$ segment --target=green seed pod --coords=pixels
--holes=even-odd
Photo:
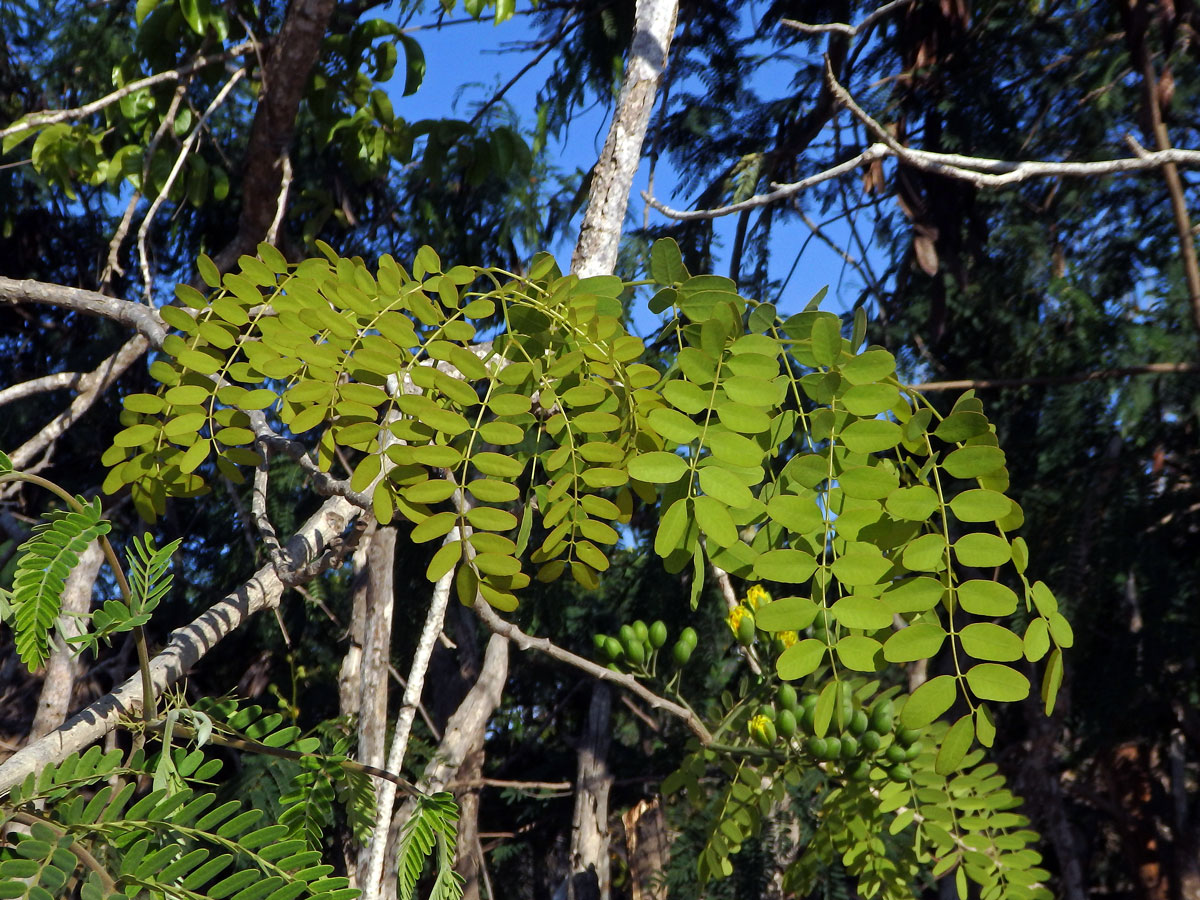
[[[794,687],[790,684],[784,683],[778,689],[775,697],[780,708],[795,711],[797,707],[797,693]]]
[[[604,653],[610,662],[615,662],[620,659],[623,654],[623,650],[620,641],[615,638],[610,636],[605,638]]]
[[[682,636],[675,644],[672,650],[672,656],[677,665],[682,666],[688,662],[694,650],[694,645],[685,642]]]
[[[756,634],[756,628],[753,616],[748,614],[739,621],[736,637],[738,643],[743,647],[747,647],[754,642]]]
[[[893,781],[902,782],[908,782],[912,777],[912,769],[907,765],[901,763],[891,767],[889,771],[889,776]]]
[[[797,720],[793,711],[784,707],[778,712],[775,722],[778,732],[783,738],[790,738],[794,736],[797,730],[798,725]]]
[[[826,758],[827,748],[827,743],[824,738],[810,737],[805,741],[805,749],[811,757],[817,760],[822,760]]]
[[[920,754],[923,748],[920,742],[916,742],[906,748],[905,755],[905,761],[910,762],[916,759]]]
[[[818,694],[812,693],[807,695],[800,701],[800,707],[807,711],[815,709],[815,707],[818,701]]]
[[[814,729],[815,709],[815,704],[813,705],[802,705],[799,719],[799,723],[802,729],[808,733],[812,733]]]
[[[639,641],[646,642],[649,636],[649,630],[647,624],[641,619],[635,621],[632,625],[633,630]]]
[[[644,663],[646,658],[644,647],[640,642],[635,642],[623,647],[625,654],[631,662],[636,665],[640,665]]]
[[[851,759],[858,755],[859,749],[859,743],[857,739],[850,735],[843,735],[840,740],[840,749],[842,758],[847,759]]]
[[[865,751],[873,753],[879,750],[882,742],[881,736],[876,732],[869,730],[862,734],[860,741],[861,745]]]
[[[872,712],[870,724],[871,729],[882,734],[892,731],[894,723],[894,706],[891,700],[883,700],[876,704]]]
[[[625,624],[619,627],[618,637],[623,647],[627,648],[631,645],[640,643],[632,626]]]
[[[889,746],[885,752],[885,756],[888,761],[892,763],[903,763],[906,759],[906,749],[899,745],[894,743]]]
[[[921,731],[914,729],[899,729],[896,733],[896,741],[906,747],[910,746],[916,742],[921,736]]]
[[[658,649],[665,645],[668,636],[667,627],[661,620],[657,620],[649,627],[649,641],[654,648]]]
[[[848,730],[855,735],[861,735],[867,730],[868,724],[868,715],[860,709],[855,711],[849,723]]]
[[[599,652],[603,652],[604,647],[607,639],[606,635],[597,633],[593,637],[594,648]]]
[[[763,716],[772,721],[775,721],[776,715],[775,708],[770,704],[761,704],[757,711],[757,715]]]
[[[698,635],[694,628],[689,626],[684,628],[680,635],[679,641],[685,643],[694,649],[697,645],[698,641]]]
[[[849,764],[845,769],[845,773],[848,778],[859,781],[868,780],[871,766],[868,761],[859,759]]]

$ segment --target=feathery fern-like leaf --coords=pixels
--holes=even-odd
[[[431,900],[458,900],[462,895],[462,880],[453,870],[456,837],[459,812],[452,795],[446,791],[428,796],[419,797],[411,818],[404,826],[398,851],[399,862],[397,896],[401,900],[411,900],[427,858],[437,849],[437,872]]]
[[[45,514],[29,539],[18,548],[19,555],[13,587],[10,623],[13,628],[19,657],[32,673],[49,658],[49,635],[61,610],[62,596],[68,576],[89,543],[110,530],[110,524],[101,518],[102,509],[98,498],[89,504],[81,496],[82,511],[56,510]]]

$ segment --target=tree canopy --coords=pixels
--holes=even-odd
[[[1192,224],[1196,12],[1189,4],[807,3],[424,4],[60,0],[0,7],[1,318],[0,524],[4,531],[0,894],[16,897],[296,898],[917,896],[952,890],[960,897],[1188,896],[1197,886],[1195,669],[1196,367],[1200,290]],[[499,42],[516,17],[535,24],[517,75],[545,74],[536,110],[509,105],[502,85],[469,118],[414,119],[406,106],[426,74],[421,29],[491,18]],[[567,172],[553,148],[592,102],[611,110],[607,141],[589,172]],[[835,247],[846,267],[830,287],[809,276],[813,241]],[[648,194],[630,193],[639,165],[650,170]],[[570,240],[571,260],[544,252]]]

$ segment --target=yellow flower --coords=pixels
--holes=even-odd
[[[739,627],[741,623],[747,616],[752,615],[750,608],[744,605],[738,605],[731,610],[728,615],[726,621],[735,636],[738,634]]]
[[[798,638],[797,632],[792,630],[778,632],[778,637],[785,650],[797,642]]]
[[[753,585],[748,589],[745,602],[751,609],[756,609],[763,604],[771,601],[771,595],[760,585]]]
[[[751,737],[764,747],[769,747],[774,744],[777,738],[777,731],[773,722],[766,716],[759,714],[751,718],[748,724],[748,730]]]

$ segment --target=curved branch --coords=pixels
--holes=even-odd
[[[1186,374],[1200,372],[1200,364],[1179,362],[1175,363],[1154,363],[1136,366],[1121,367],[1063,376],[1035,376],[1019,378],[968,379],[928,382],[910,385],[911,389],[924,392],[934,391],[999,388],[1035,385],[1049,386],[1082,383],[1117,378],[1146,375],[1169,374]]]
[[[78,372],[61,372],[43,376],[13,385],[0,391],[0,406],[27,398],[36,394],[77,387],[84,375]]]
[[[0,276],[0,304],[20,305],[26,303],[37,303],[111,319],[139,332],[156,349],[160,349],[167,332],[165,324],[154,309],[139,303],[112,297],[97,292],[32,280],[19,280]]]

